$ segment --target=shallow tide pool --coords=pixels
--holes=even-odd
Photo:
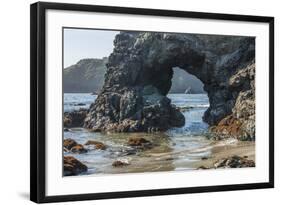
[[[68,152],[64,152],[65,157],[70,154],[88,166],[88,172],[84,174],[101,174],[124,173],[147,172],[181,170],[188,170],[196,168],[195,163],[211,156],[214,143],[206,138],[206,133],[209,126],[202,121],[202,117],[209,105],[207,94],[169,94],[168,96],[177,107],[190,108],[183,112],[186,122],[184,127],[171,129],[163,133],[106,133],[108,134],[92,132],[82,128],[74,128],[64,132],[64,139],[71,138],[81,144],[85,144],[89,140],[94,140],[102,142],[109,147],[105,150],[101,150],[89,149],[90,151],[84,154],[73,154]],[[92,102],[96,99],[96,95],[75,93],[66,93],[64,96],[64,112],[68,111],[77,110],[81,108],[88,108]],[[128,138],[134,136],[143,137],[151,142],[154,146],[150,149],[142,150],[135,150],[127,146]],[[124,160],[131,165],[118,167],[113,167],[112,163],[117,160]]]

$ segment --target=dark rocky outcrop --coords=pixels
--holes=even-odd
[[[114,50],[108,60],[104,85],[96,101],[91,106],[85,122],[84,126],[95,131],[105,131],[109,130],[126,132],[137,131],[163,131],[173,127],[179,127],[184,125],[184,117],[179,110],[172,105],[170,99],[166,96],[171,87],[171,80],[173,76],[173,67],[178,67],[200,79],[203,83],[209,98],[210,106],[204,114],[203,120],[211,126],[216,126],[225,118],[230,116],[235,120],[230,120],[224,126],[228,127],[238,120],[243,128],[240,134],[247,138],[253,139],[255,134],[254,111],[250,106],[254,106],[254,83],[255,51],[255,38],[247,37],[204,35],[161,33],[139,32],[121,32],[114,40]],[[223,132],[227,133],[229,131],[226,127]]]
[[[64,127],[70,128],[73,127],[82,127],[84,123],[84,118],[85,120],[88,111],[86,110],[88,109],[82,109],[81,107],[81,109],[77,111],[67,112],[64,113],[64,117],[63,121],[64,123]]]
[[[66,176],[71,176],[80,174],[87,171],[88,169],[86,165],[85,165],[81,162],[75,158],[71,156],[64,156],[64,167],[63,175]]]
[[[255,140],[255,83],[254,79],[255,75],[255,66],[254,61],[247,66],[239,71],[230,78],[229,83],[230,89],[233,93],[233,95],[237,96],[236,101],[232,109],[232,113],[224,118],[219,122],[217,126],[211,127],[212,132],[216,134],[215,136],[221,138],[232,136],[241,140]],[[236,90],[240,90],[239,94]]]

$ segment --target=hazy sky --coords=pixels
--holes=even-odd
[[[65,68],[69,66],[77,63],[80,59],[87,58],[97,58],[108,57],[113,50],[113,42],[115,35],[119,33],[118,31],[95,30],[85,29],[64,29],[64,66]]]

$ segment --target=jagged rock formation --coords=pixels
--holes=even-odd
[[[251,37],[245,37],[205,35],[139,32],[121,32],[114,40],[114,50],[108,60],[104,86],[96,101],[91,106],[83,126],[98,131],[107,131],[107,130],[128,132],[133,131],[163,131],[173,127],[179,127],[184,125],[184,118],[180,111],[172,105],[170,99],[166,97],[171,87],[171,80],[173,76],[173,67],[178,67],[195,76],[201,80],[209,97],[210,106],[204,115],[203,120],[212,126],[216,126],[225,118],[229,116],[239,120],[252,122],[250,123],[242,123],[246,130],[254,130],[253,115],[254,109],[249,112],[248,107],[254,105],[254,73],[255,39]],[[253,67],[253,71],[244,71],[251,74],[245,75],[243,71],[248,67]],[[254,132],[246,133],[253,139]],[[248,114],[244,115],[245,108]]]
[[[255,80],[254,82],[255,74],[255,65],[254,61],[244,68],[240,70],[229,79],[229,88],[233,93],[236,97],[236,101],[231,114],[222,119],[216,126],[211,127],[211,129],[216,135],[219,139],[231,136],[237,138],[241,140],[254,140],[255,136]]]
[[[98,59],[84,59],[80,60],[77,64],[70,66],[64,69],[63,76],[63,85],[64,93],[98,93],[99,91],[102,87],[104,81],[104,77],[106,69],[106,64],[108,59],[105,57],[106,58]]]

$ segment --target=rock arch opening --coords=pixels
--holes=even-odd
[[[249,99],[249,105],[254,97],[254,73],[255,39],[250,37],[216,36],[189,34],[183,34],[144,32],[122,32],[114,39],[114,51],[109,57],[104,85],[96,100],[91,106],[83,126],[97,131],[139,132],[144,131],[163,131],[173,127],[183,126],[184,118],[181,112],[172,105],[170,100],[167,96],[172,84],[173,68],[178,67],[200,79],[209,98],[210,106],[204,114],[203,119],[211,126],[219,125],[224,118],[229,118],[225,125],[238,122],[242,124],[246,121],[245,130],[246,136],[253,136],[252,130],[254,126],[247,124],[248,120],[253,118],[254,112],[251,105],[247,116],[238,116],[242,113],[238,105],[242,98]],[[247,120],[241,121],[243,117]]]
[[[172,85],[169,91],[169,93],[176,94],[184,94],[182,93],[189,94],[200,94],[205,93],[204,88],[203,89],[204,85],[196,76],[190,74],[182,69],[178,67],[174,67],[173,69],[172,67],[173,72],[173,76],[171,82],[172,80]]]

